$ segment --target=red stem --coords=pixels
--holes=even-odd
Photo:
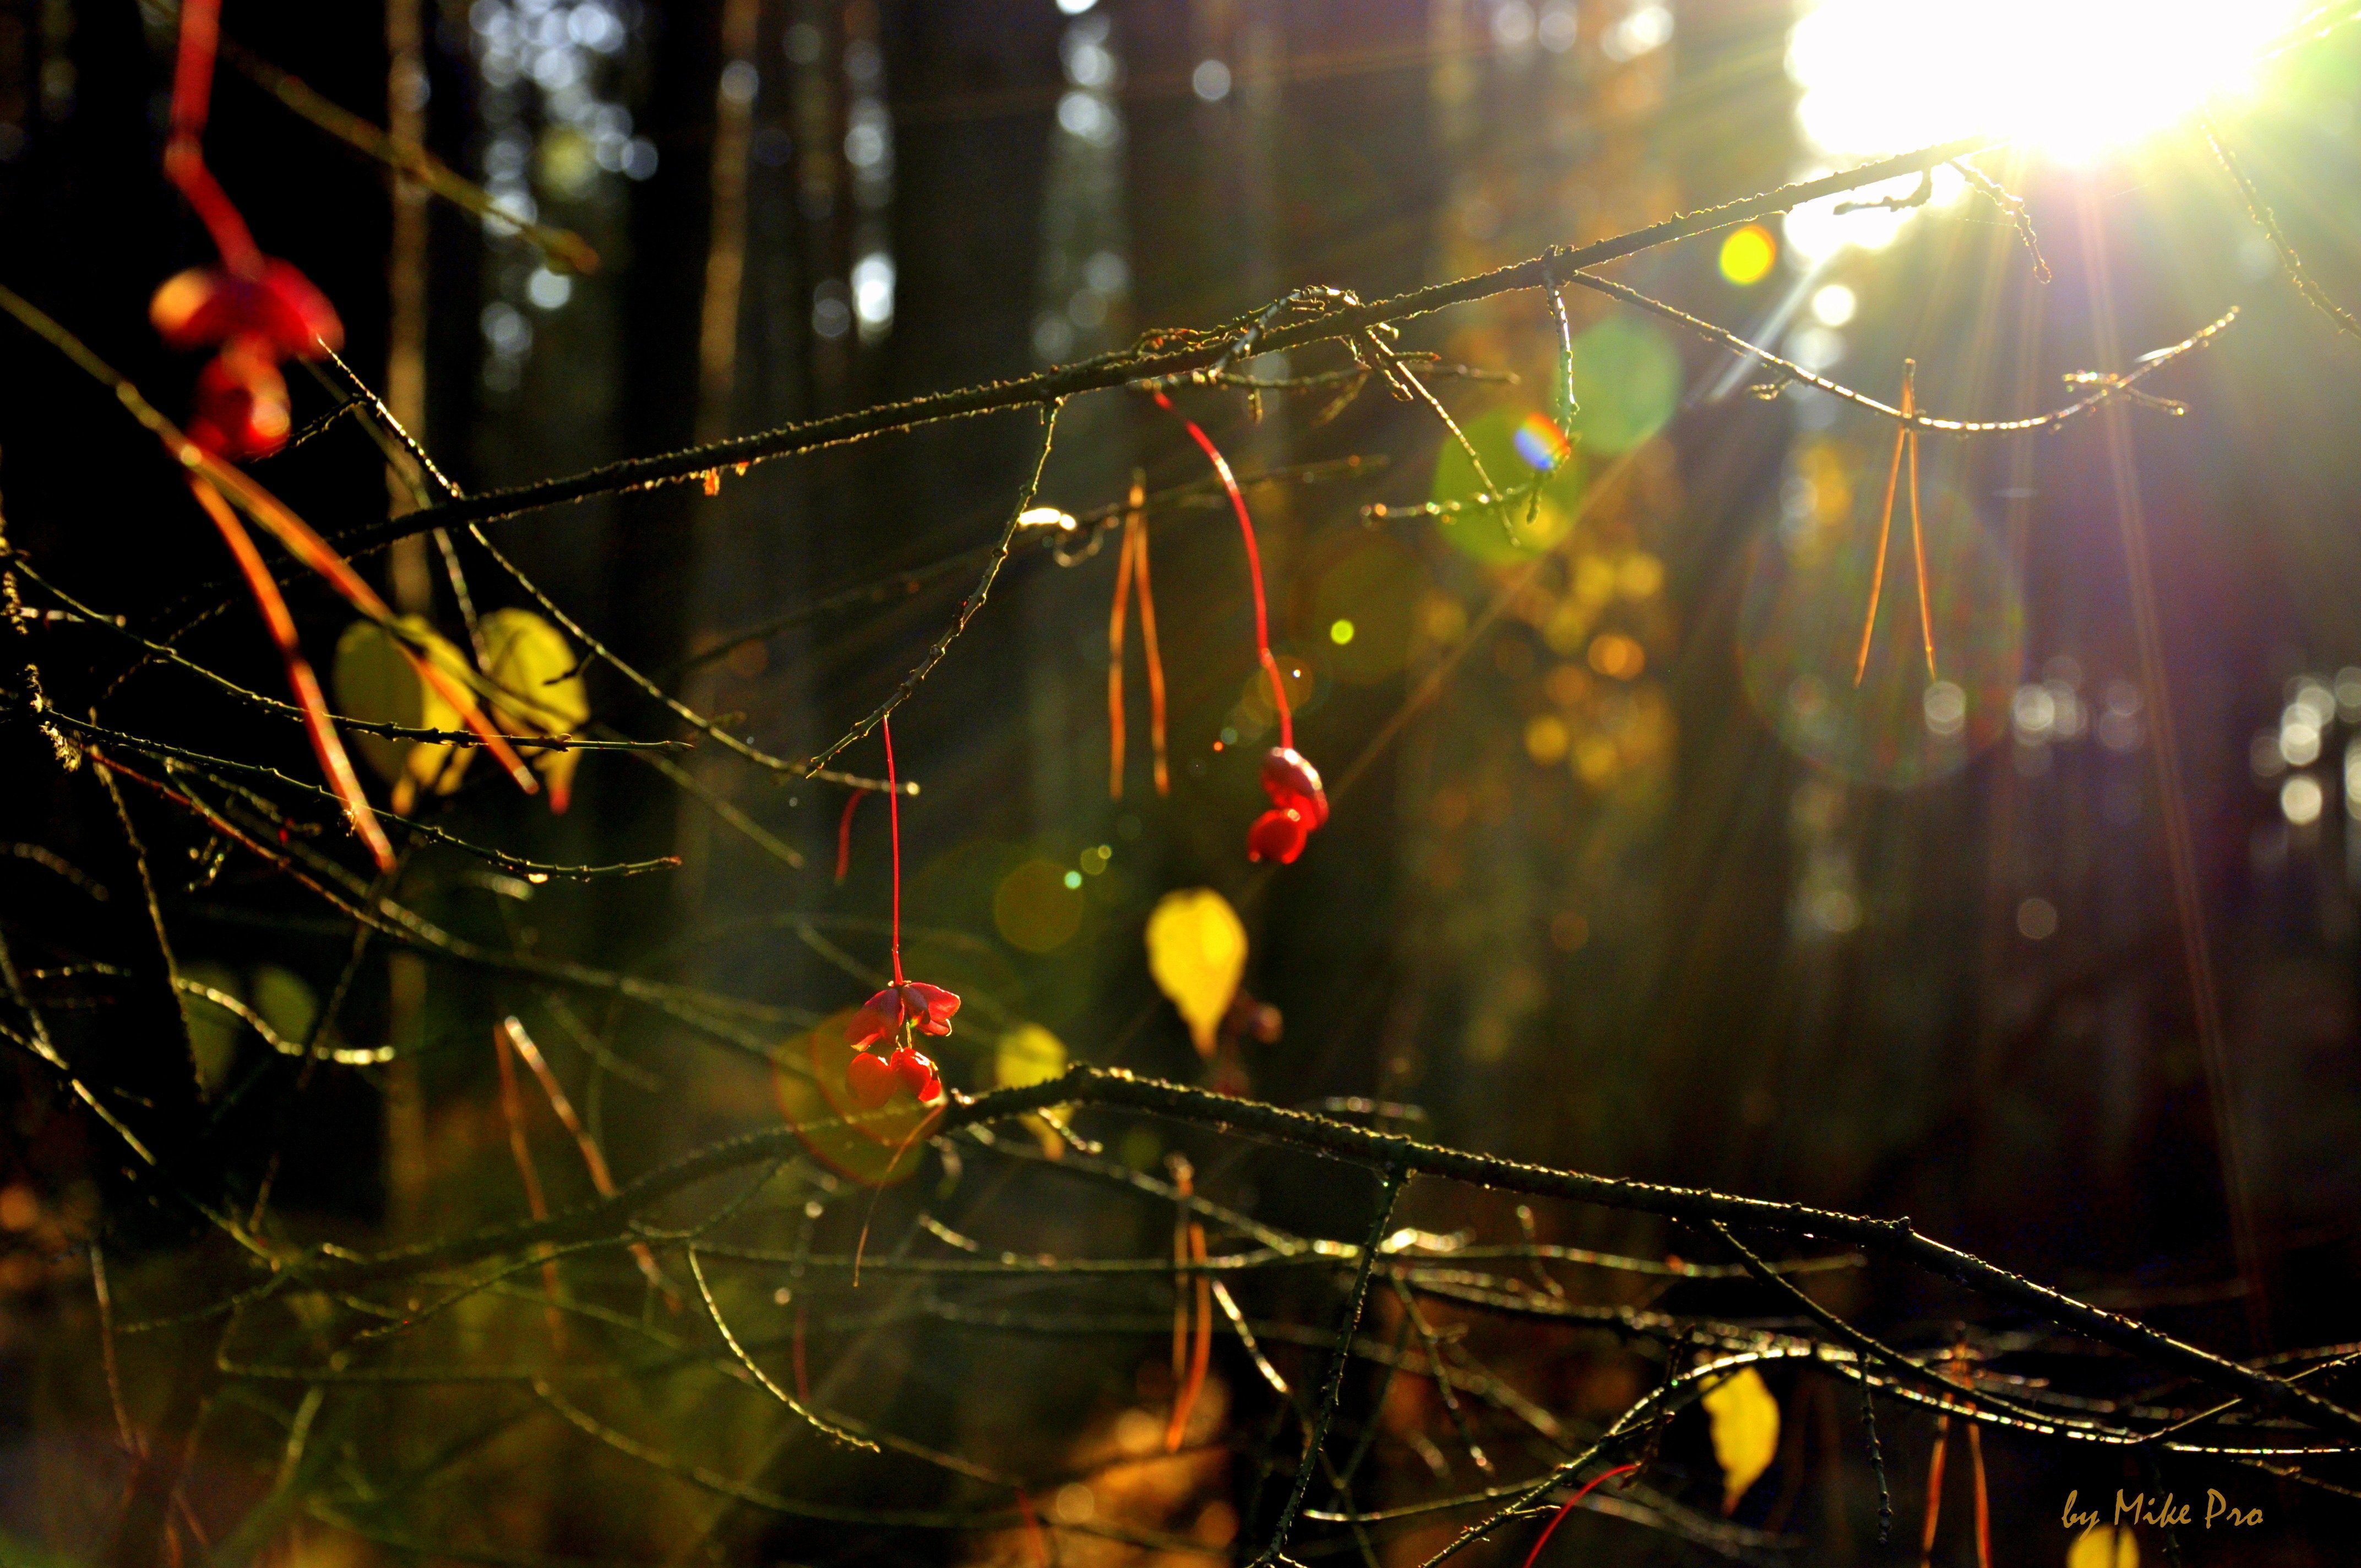
[[[170,134],[164,159],[166,176],[181,191],[208,229],[229,271],[248,279],[260,276],[263,258],[239,212],[205,167],[201,140],[209,115],[210,88],[217,49],[219,0],[183,0],[175,71]]]
[[[905,983],[900,950],[901,868],[898,820],[899,793],[889,714],[881,720],[889,786],[889,814],[892,850],[892,879],[893,883],[891,936],[894,981],[897,986]]]
[[[1180,419],[1190,436],[1206,455],[1229,499],[1240,526],[1248,567],[1255,611],[1257,652],[1268,683],[1279,722],[1281,746],[1292,749],[1292,719],[1279,672],[1270,648],[1265,590],[1256,533],[1244,496],[1225,458],[1198,424],[1180,414],[1160,389],[1152,394],[1159,406]]]
[[[1638,1470],[1642,1466],[1635,1463],[1605,1472],[1585,1486],[1565,1503],[1552,1518],[1525,1561],[1521,1568],[1532,1568],[1550,1537],[1562,1520],[1593,1490],[1605,1482],[1617,1476]]]

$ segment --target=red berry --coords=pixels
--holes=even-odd
[[[922,1103],[933,1101],[941,1095],[941,1084],[935,1064],[924,1054],[910,1047],[906,1046],[896,1048],[887,1064],[902,1084]]]
[[[854,1099],[863,1109],[874,1110],[885,1104],[901,1085],[902,1080],[886,1059],[873,1053],[862,1051],[852,1056],[846,1068],[847,1084]]]
[[[1261,815],[1250,828],[1247,843],[1248,860],[1258,862],[1267,860],[1275,860],[1282,864],[1291,864],[1302,852],[1309,830],[1303,817],[1296,808],[1276,807]]]
[[[1297,810],[1303,817],[1309,829],[1323,826],[1328,817],[1328,806],[1319,772],[1300,753],[1289,747],[1275,747],[1267,753],[1261,767],[1261,784],[1276,807]]]
[[[296,268],[281,260],[268,259],[258,279],[244,279],[217,269],[191,269],[167,280],[151,299],[150,319],[168,345],[181,349],[208,346],[239,337],[260,338],[277,357],[313,358],[343,344],[341,322],[330,302]]]
[[[233,342],[205,366],[197,381],[187,434],[197,446],[230,461],[245,461],[270,455],[284,444],[291,420],[285,380],[270,359],[245,342]]]

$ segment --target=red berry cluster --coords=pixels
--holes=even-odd
[[[847,1027],[847,1041],[857,1049],[846,1067],[847,1084],[856,1101],[866,1110],[881,1107],[904,1087],[922,1104],[940,1098],[943,1089],[934,1062],[907,1041],[912,1033],[948,1036],[961,999],[945,989],[920,982],[899,981],[875,993],[853,1016]],[[905,1038],[888,1058],[867,1050],[867,1047],[896,1035]]]
[[[1318,771],[1291,746],[1274,747],[1264,758],[1260,782],[1274,806],[1257,819],[1248,831],[1247,850],[1250,861],[1273,860],[1290,865],[1301,855],[1310,833],[1326,823],[1329,806]]]
[[[314,360],[342,345],[342,323],[330,302],[293,265],[264,258],[252,276],[214,268],[190,269],[167,280],[151,299],[150,318],[165,343],[175,349],[217,348],[198,378],[186,434],[200,448],[233,462],[267,456],[284,444],[291,423],[287,387],[280,367],[287,359]]]
[[[941,1098],[943,1090],[936,1066],[928,1057],[906,1044],[886,1057],[866,1050],[858,1051],[851,1058],[846,1069],[847,1084],[855,1101],[864,1109],[874,1110],[885,1105],[897,1092],[906,1090],[922,1105]]]

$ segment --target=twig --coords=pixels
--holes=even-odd
[[[1328,1432],[1333,1421],[1380,1243],[1389,1229],[1400,1191],[1413,1172],[1406,1167],[1389,1164],[1380,1174],[1381,1185],[1375,1223],[1365,1243],[1331,1351],[1328,1366],[1290,1491],[1273,1528],[1269,1544],[1253,1560],[1257,1566],[1284,1559],[1284,1550],[1312,1482],[1316,1461],[1323,1453]]]
[[[1061,401],[1050,401],[1042,412],[1039,449],[1016,505],[1011,510],[995,548],[975,587],[962,601],[952,622],[889,696],[872,712],[805,762],[800,771],[809,773],[821,768],[846,747],[867,735],[901,706],[939,663],[982,608],[1007,556],[1026,510],[1030,509],[1053,444]]]
[[[2361,1416],[2271,1375],[2200,1349],[2133,1320],[2076,1299],[1925,1235],[1903,1220],[1882,1220],[1810,1206],[1562,1170],[1451,1148],[1263,1103],[1079,1064],[1053,1080],[973,1096],[954,1093],[937,1135],[1069,1103],[1124,1106],[1388,1168],[1414,1168],[1427,1176],[1688,1221],[1830,1239],[1907,1263],[2213,1388],[2246,1397],[2326,1429],[2361,1434]],[[624,1185],[615,1199],[558,1215],[541,1224],[505,1226],[361,1257],[318,1257],[299,1271],[316,1288],[343,1288],[502,1254],[540,1243],[597,1235],[669,1194],[744,1164],[794,1155],[802,1147],[793,1129],[771,1128],[717,1143]]]
[[[1568,280],[1679,323],[1736,353],[1754,358],[1798,380],[1907,428],[1956,436],[2004,435],[2053,429],[2100,408],[2115,397],[2131,395],[2139,382],[2188,353],[2206,346],[2238,318],[2240,311],[2235,306],[2183,340],[2141,356],[2135,369],[2124,373],[2083,372],[2069,379],[2094,386],[2097,389],[2059,408],[2038,415],[1999,421],[1968,421],[1931,416],[1914,409],[1909,413],[1826,378],[1744,340],[1718,326],[1613,280],[1585,272]]]
[[[351,114],[295,77],[225,37],[218,47],[222,59],[291,112],[370,158],[419,182],[435,195],[486,220],[494,232],[506,228],[571,271],[589,275],[599,267],[599,255],[586,240],[570,230],[537,223],[510,210],[480,187],[464,179],[419,144],[398,138],[360,116]]]
[[[2270,243],[2284,273],[2301,297],[2345,334],[2361,338],[2361,322],[2336,302],[2309,275],[2300,256],[2264,198],[2217,133],[2209,116],[2200,115],[2200,126],[2208,144],[2239,192],[2248,214]]]
[[[1235,337],[1190,334],[1185,347],[1125,349],[1027,377],[882,404],[685,450],[631,459],[573,475],[478,495],[379,523],[358,525],[335,536],[340,546],[358,553],[433,527],[492,521],[596,495],[623,492],[694,478],[717,466],[758,462],[1003,410],[1052,404],[1071,396],[1191,373],[1222,361],[1235,345]],[[1342,307],[1272,329],[1259,339],[1264,351],[1290,351],[1321,342],[1347,341],[1378,324],[1398,323],[1513,291],[1546,286],[1551,273],[1568,281],[1576,271],[1719,229],[1758,220],[1835,194],[1950,161],[1996,144],[2002,138],[1980,135],[1953,140],[1659,222],[1585,246],[1366,303]]]

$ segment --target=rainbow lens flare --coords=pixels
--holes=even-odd
[[[1529,466],[1539,472],[1547,473],[1554,471],[1572,455],[1573,446],[1559,427],[1544,414],[1536,411],[1527,416],[1515,431],[1512,438],[1518,454]]]

